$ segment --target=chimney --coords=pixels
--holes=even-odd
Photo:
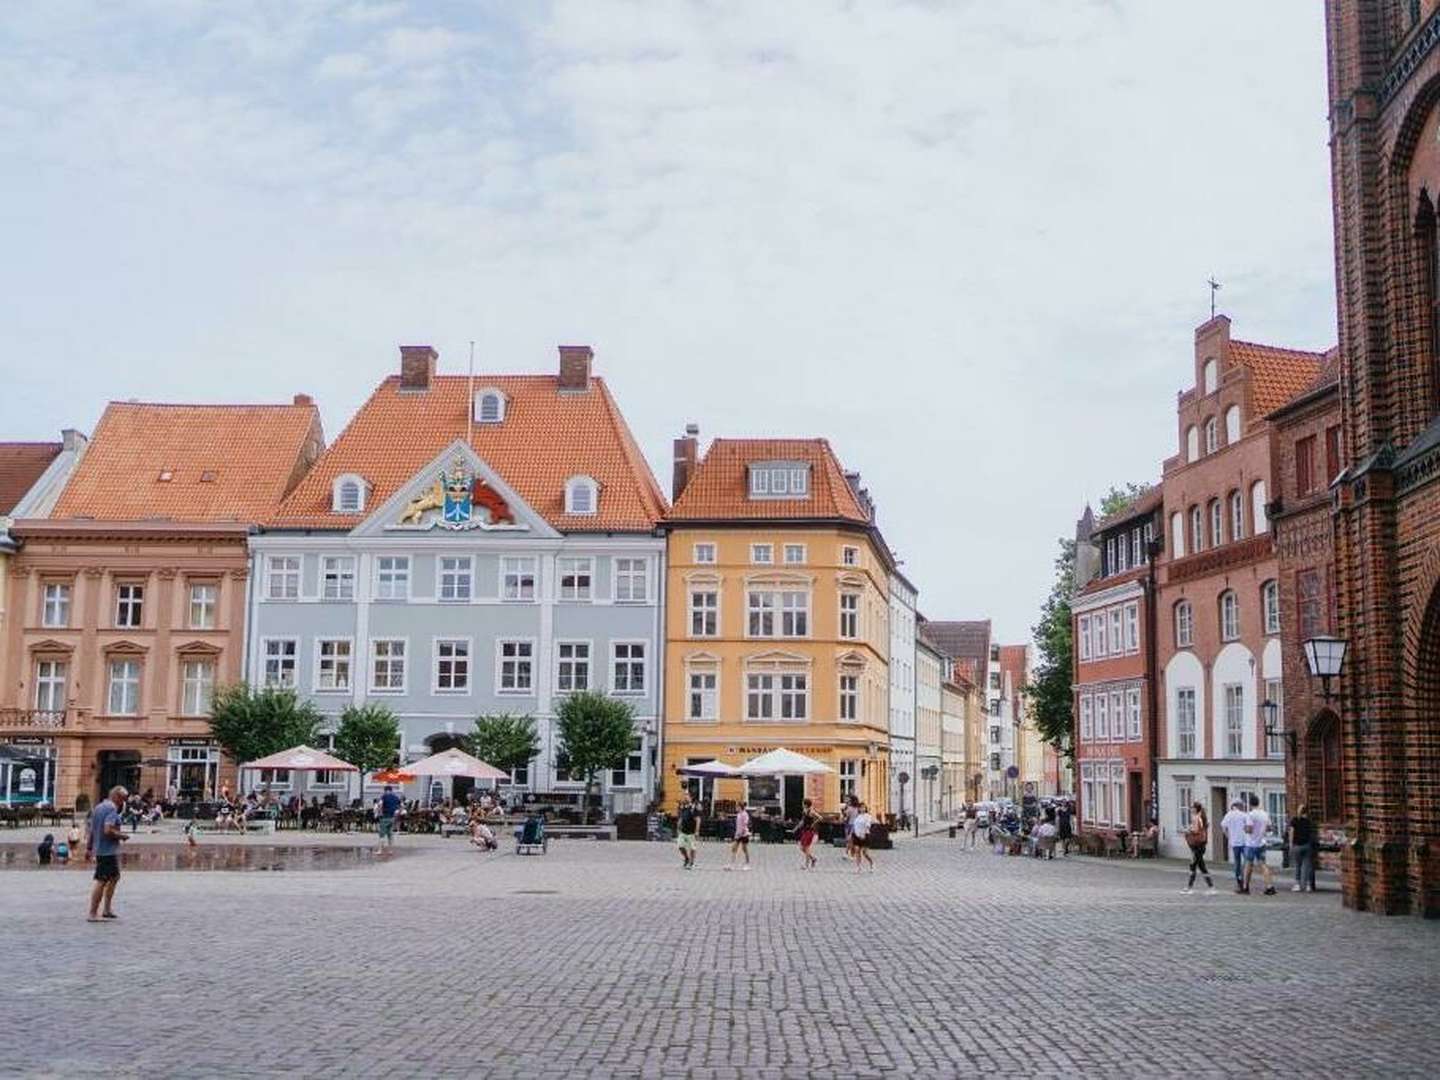
[[[580,345],[562,345],[558,347],[560,360],[558,386],[562,392],[584,392],[589,389],[593,356],[593,351],[590,346]]]
[[[684,437],[673,440],[673,463],[672,502],[678,500],[693,475],[697,461],[699,426],[693,423],[686,424]]]
[[[304,393],[298,393],[293,396],[292,404],[296,406],[313,406],[314,402],[313,398],[309,395]]]
[[[438,352],[430,345],[401,345],[400,349],[401,357],[401,368],[400,391],[424,392],[429,390],[434,377]]]
[[[88,441],[86,436],[76,429],[67,428],[61,430],[63,451],[77,451],[85,447]]]

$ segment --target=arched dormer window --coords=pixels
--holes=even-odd
[[[1203,393],[1207,395],[1215,392],[1218,384],[1218,370],[1216,360],[1207,358],[1202,369],[1202,377]]]
[[[363,478],[355,474],[343,474],[335,479],[332,489],[332,510],[337,513],[352,514],[364,512],[366,506],[368,490],[368,485]]]
[[[575,476],[566,481],[565,510],[566,514],[585,515],[592,515],[598,512],[598,483],[588,476]]]
[[[475,422],[483,424],[498,423],[503,421],[506,408],[506,398],[502,391],[492,387],[476,391],[473,404]]]

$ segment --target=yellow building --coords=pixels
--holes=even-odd
[[[676,441],[674,505],[667,519],[665,694],[663,709],[663,805],[673,806],[684,783],[676,769],[714,759],[735,765],[772,748],[785,747],[831,766],[831,775],[762,780],[688,781],[700,796],[776,809],[794,819],[806,797],[822,812],[834,812],[852,792],[882,818],[888,813],[888,576],[890,556],[873,524],[873,510],[855,475],[847,477],[826,441],[819,439],[716,439],[699,461],[696,431]]]
[[[973,718],[966,714],[973,697],[973,687],[953,673],[948,673],[941,685],[941,754],[943,817],[951,820],[967,797],[966,728],[974,724]]]

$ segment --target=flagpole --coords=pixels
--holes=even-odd
[[[467,412],[467,447],[471,447],[473,436],[474,404],[474,385],[475,371],[474,367],[475,343],[473,338],[470,342],[469,359],[468,392],[466,408]]]

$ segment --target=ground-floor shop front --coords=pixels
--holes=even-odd
[[[1228,843],[1219,825],[1232,803],[1242,801],[1248,808],[1250,796],[1255,795],[1270,818],[1272,837],[1284,839],[1288,820],[1285,767],[1283,758],[1263,759],[1172,759],[1159,761],[1160,853],[1171,857],[1188,858],[1188,849],[1184,836],[1189,824],[1192,804],[1199,802],[1205,807],[1210,826],[1209,853],[1213,861],[1228,857]]]

